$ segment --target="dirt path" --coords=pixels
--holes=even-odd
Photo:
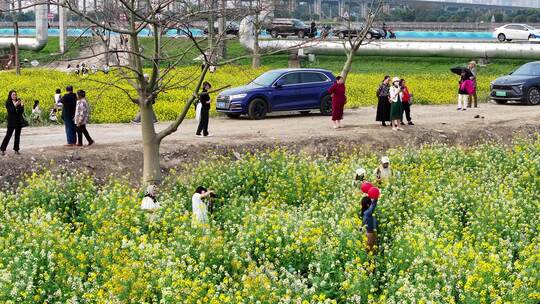
[[[412,110],[415,126],[404,126],[405,131],[395,132],[388,127],[384,128],[374,121],[376,108],[370,107],[347,111],[344,118],[345,128],[337,130],[332,129],[329,118],[315,114],[304,116],[296,114],[274,115],[263,121],[252,121],[245,119],[212,118],[210,122],[210,131],[213,136],[208,138],[195,138],[196,122],[192,120],[186,121],[177,132],[166,139],[162,145],[162,152],[164,169],[174,167],[187,161],[193,161],[202,157],[208,153],[230,155],[232,151],[246,151],[283,146],[320,153],[330,154],[340,149],[354,147],[366,146],[375,151],[382,151],[390,147],[438,142],[467,145],[488,139],[509,142],[516,132],[523,136],[533,136],[540,131],[540,107],[513,105],[480,104],[480,108],[457,112],[454,106],[427,106],[415,105]],[[8,149],[8,156],[0,158],[0,181],[16,181],[20,173],[36,170],[41,166],[50,166],[51,161],[62,166],[86,168],[95,173],[101,179],[110,174],[138,173],[141,167],[142,157],[140,145],[140,127],[132,124],[105,124],[103,125],[90,125],[88,129],[97,143],[92,147],[74,148],[63,147],[65,136],[63,126],[28,128],[23,131],[21,142],[22,156],[15,156]],[[158,123],[155,127],[159,130],[165,127],[167,123]],[[6,129],[1,129],[0,134],[3,138]],[[477,114],[485,118],[474,118]]]

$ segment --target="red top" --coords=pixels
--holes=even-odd
[[[402,88],[402,102],[404,103],[408,103],[410,100],[411,96],[409,91],[407,87],[406,86]]]
[[[336,82],[329,88],[328,93],[332,94],[332,101],[335,102],[345,103],[346,101],[345,90],[346,92],[345,85],[343,84],[339,84]]]

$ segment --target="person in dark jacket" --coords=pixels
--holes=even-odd
[[[7,112],[7,131],[5,136],[0,147],[0,151],[1,155],[5,155],[6,150],[13,133],[15,133],[14,144],[13,148],[15,152],[15,154],[19,154],[20,135],[23,126],[24,116],[23,118],[24,109],[24,105],[22,101],[17,98],[17,94],[15,90],[11,90],[8,95],[5,105]]]
[[[67,140],[67,146],[76,146],[76,128],[74,120],[76,108],[77,101],[77,97],[75,93],[73,93],[73,86],[67,86],[66,89],[67,93],[62,97],[61,102],[63,104],[62,109],[63,107],[62,114],[62,118],[64,122]]]
[[[208,133],[209,115],[211,100],[208,91],[211,87],[210,83],[205,81],[203,84],[203,88],[201,93],[199,97],[201,105],[201,111],[200,116],[199,123],[196,134],[199,137],[203,137],[212,136]],[[201,134],[202,131],[202,136]]]
[[[385,76],[383,81],[379,87],[377,91],[378,104],[377,108],[376,121],[382,122],[382,126],[387,126],[386,121],[390,121],[390,114],[391,104],[389,100],[389,88],[390,76]]]

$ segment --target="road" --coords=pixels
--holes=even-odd
[[[209,130],[213,137],[199,138],[195,137],[196,121],[188,120],[183,123],[177,132],[166,138],[163,146],[185,143],[197,145],[197,143],[227,145],[260,142],[266,143],[273,142],[293,142],[318,137],[335,137],[352,138],[365,134],[374,134],[383,137],[393,137],[393,131],[388,127],[384,128],[374,121],[376,110],[374,106],[346,111],[344,119],[345,128],[337,130],[331,128],[330,118],[316,114],[305,116],[294,114],[285,114],[273,115],[265,120],[259,121],[253,121],[246,119],[230,119],[223,117],[211,118]],[[540,106],[481,104],[479,108],[475,108],[464,111],[457,111],[455,105],[432,106],[414,105],[412,109],[412,115],[416,126],[405,126],[405,131],[399,131],[400,135],[412,135],[422,130],[434,130],[440,133],[468,132],[495,127],[501,128],[507,126],[510,130],[515,129],[522,125],[540,125]],[[94,125],[90,124],[88,129],[98,146],[109,145],[122,145],[138,143],[141,138],[139,126],[131,124],[108,124]],[[22,150],[46,148],[56,146],[62,146],[65,142],[64,126],[57,125],[44,127],[27,128],[23,130],[21,144]],[[156,129],[160,130],[166,127],[167,123],[156,123]],[[1,129],[0,134],[2,137],[6,129]],[[477,114],[485,118],[474,118]]]

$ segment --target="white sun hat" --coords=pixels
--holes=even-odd
[[[356,173],[358,176],[362,176],[366,174],[366,170],[363,168],[358,168],[357,170],[356,168]]]
[[[396,76],[395,78],[394,76],[392,83],[393,83],[401,81],[401,79],[400,78]]]
[[[390,163],[389,157],[387,156],[383,156],[381,159],[381,163]]]

